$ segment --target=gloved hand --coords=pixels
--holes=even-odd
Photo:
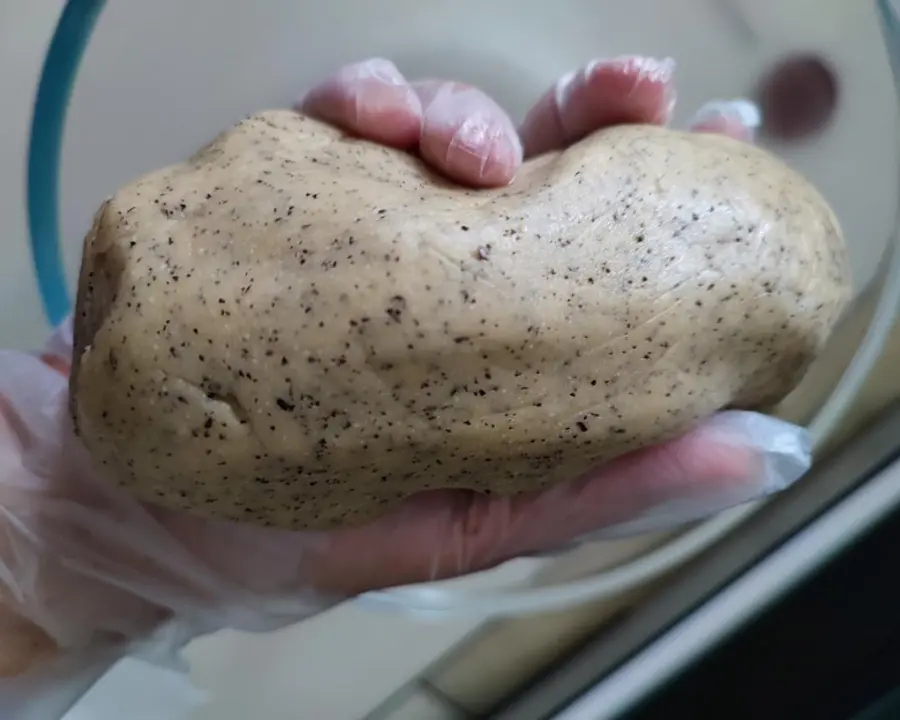
[[[0,351],[0,676],[17,676],[56,656],[145,636],[167,619],[180,618],[190,634],[227,626],[249,629],[270,628],[293,622],[366,590],[453,576],[489,567],[519,555],[542,552],[595,532],[637,532],[674,526],[781,489],[804,472],[809,462],[808,440],[802,429],[754,413],[724,413],[706,421],[678,440],[623,456],[582,478],[539,494],[497,498],[456,491],[431,492],[412,498],[393,513],[367,526],[325,533],[295,533],[203,519],[137,502],[102,476],[73,435],[67,409],[71,338],[68,324],[56,331],[42,357]],[[562,79],[538,101],[518,131],[498,105],[472,86],[438,80],[408,83],[390,61],[373,60],[345,68],[309,93],[299,109],[377,142],[414,151],[451,179],[470,186],[501,186],[512,181],[523,158],[568,145],[596,129],[616,123],[668,123],[675,99],[671,64],[641,57],[596,62]],[[692,128],[750,140],[756,121],[752,104],[739,102],[709,105]]]

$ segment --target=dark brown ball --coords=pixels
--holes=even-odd
[[[836,72],[824,59],[811,55],[797,55],[778,62],[763,78],[759,86],[758,99],[763,115],[763,132],[771,137],[782,140],[800,140],[821,132],[833,118],[838,104],[839,84]]]

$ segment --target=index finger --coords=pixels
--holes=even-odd
[[[394,64],[386,59],[374,58],[341,68],[336,74],[315,87],[305,96],[299,108],[302,112],[369,140],[400,149],[411,149],[419,142],[422,119],[422,109],[418,96]]]

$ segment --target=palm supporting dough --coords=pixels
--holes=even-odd
[[[672,435],[722,407],[766,408],[787,394],[822,347],[849,296],[849,270],[837,220],[812,185],[763,151],[720,136],[689,134],[648,126],[624,126],[598,132],[568,150],[527,161],[512,187],[471,192],[437,178],[413,156],[362,141],[287,110],[247,118],[186,162],[140,178],[104,204],[86,241],[76,312],[72,407],[80,437],[111,477],[146,500],[199,513],[294,529],[326,529],[370,521],[416,491],[453,486],[506,494],[543,488],[576,477],[601,460]]]

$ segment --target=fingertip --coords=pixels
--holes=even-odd
[[[706,426],[701,424],[698,428],[677,439],[647,451],[646,461],[653,463],[670,461],[674,467],[671,476],[694,486],[717,484],[733,485],[751,480],[757,475],[759,455],[753,447],[746,443],[738,443],[727,441],[708,431]],[[652,453],[660,453],[655,458]]]
[[[405,149],[415,146],[419,141],[422,122],[422,108],[418,96],[393,63],[380,57],[346,66],[333,76],[311,90],[298,106],[301,111],[361,137],[385,145]]]
[[[563,75],[553,87],[544,94],[528,114],[520,129],[526,157],[564,148],[596,130],[616,124],[633,123],[666,124],[670,120],[676,97],[673,79],[676,64],[671,58],[657,59],[640,56],[625,56],[606,60],[593,60],[580,70]]]
[[[428,132],[427,125],[420,142],[420,154],[425,161],[451,180],[461,184],[477,188],[503,187],[510,184],[514,179],[521,161],[521,151],[516,149],[516,144],[501,136],[491,136],[475,140],[468,136],[469,129],[460,128],[458,132],[450,133],[439,131]]]
[[[625,119],[620,122],[642,122],[656,124],[664,124],[670,121],[676,100],[676,91],[674,83],[676,64],[673,58],[655,58],[644,56],[622,56],[606,60],[594,60],[587,64],[582,72],[583,82],[588,92],[595,96],[605,93],[612,117],[619,114]]]
[[[522,160],[523,148],[517,132],[507,114],[492,100],[478,89],[459,83],[427,81],[413,85],[423,104],[423,122],[419,147],[422,158],[444,175],[459,183],[475,187],[503,187],[513,180]]]
[[[758,106],[750,100],[741,98],[725,101],[718,100],[709,102],[702,106],[696,113],[689,129],[694,132],[718,134],[727,136],[745,142],[753,142],[757,131],[761,124],[761,112]]]

